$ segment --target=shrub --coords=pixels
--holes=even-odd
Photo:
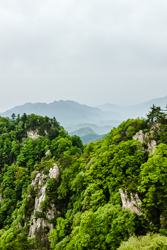
[[[129,238],[130,239],[126,242],[123,242],[119,248],[117,249],[120,250],[134,250],[138,249],[143,250],[166,250],[167,248],[167,237],[157,234],[149,235],[148,233],[148,235],[140,237],[133,236]]]

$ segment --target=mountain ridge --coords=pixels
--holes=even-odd
[[[123,115],[123,113],[126,118],[139,117],[145,117],[145,115],[153,104],[156,106],[160,106],[162,109],[164,105],[164,108],[167,104],[167,96],[164,97],[156,98],[150,100],[143,103],[138,104],[134,105],[126,106],[120,106],[113,104],[109,104],[109,103],[99,106],[98,107],[102,110],[106,112],[111,111],[119,112],[122,116]],[[137,117],[136,115],[137,113]]]
[[[82,123],[86,123],[88,122],[95,123],[102,120],[117,119],[121,121],[123,117],[115,112],[106,112],[101,110],[101,109],[89,106],[72,101],[64,101],[60,100],[62,101],[55,101],[51,103],[48,104],[44,103],[26,103],[22,105],[18,106],[17,106],[2,113],[3,116],[11,116],[12,114],[13,113],[22,115],[23,113],[30,114],[32,113],[44,116],[46,115],[50,117],[51,117],[55,116],[57,120],[59,120],[61,124],[65,127],[68,125],[74,124],[76,125]]]
[[[22,105],[16,106],[0,114],[3,116],[11,116],[13,113],[22,115],[23,113],[30,114],[34,113],[34,114],[43,116],[54,117],[58,120],[67,131],[71,132],[76,130],[82,128],[79,124],[83,124],[83,127],[87,124],[97,125],[99,128],[96,129],[95,133],[100,134],[107,134],[113,127],[117,126],[124,120],[135,117],[135,118],[140,117],[145,117],[145,115],[153,104],[157,106],[161,106],[161,109],[165,107],[167,103],[167,96],[163,97],[155,98],[143,103],[138,104],[129,106],[120,106],[113,104],[108,103],[97,107],[93,107],[70,100],[66,100],[54,101],[50,103],[45,103],[41,102],[33,103],[29,102]],[[92,126],[90,128],[94,130]]]

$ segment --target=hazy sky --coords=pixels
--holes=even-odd
[[[56,100],[74,100],[78,102],[94,106],[109,103],[124,105],[140,103],[150,99],[167,95],[167,0],[161,0],[46,0],[0,0],[0,112],[27,102],[52,102]]]

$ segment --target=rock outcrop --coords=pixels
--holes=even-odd
[[[134,194],[130,193],[130,197],[128,197],[127,192],[122,190],[123,189],[119,189],[120,197],[121,195],[122,204],[122,208],[125,209],[130,209],[132,213],[134,213],[138,215],[141,215],[141,210],[139,206],[140,206],[142,202],[141,201],[139,198],[137,193]],[[148,133],[145,133],[141,130],[138,132],[133,136],[133,139],[136,140],[140,141],[142,144],[146,144],[147,146],[147,150],[149,154],[151,154],[153,153],[156,146],[156,141],[152,139],[151,138],[154,132],[155,127],[153,128],[152,128],[150,132],[151,136],[149,137]]]
[[[140,131],[136,133],[133,137],[134,140],[138,140],[139,141],[143,144],[144,143],[146,144],[148,148],[147,149],[148,153],[151,154],[153,153],[156,145],[156,141],[152,139],[149,139],[148,133],[144,133],[141,129]],[[149,133],[153,134],[154,130],[150,130],[152,131]]]
[[[143,144],[145,140],[146,137],[145,132],[144,134],[142,130],[140,130],[140,131],[136,133],[133,137],[134,140],[138,140],[139,141]]]
[[[59,181],[60,173],[60,171],[57,165],[55,164],[53,164],[53,169],[52,167],[49,171],[49,176],[50,178],[54,178],[58,180],[56,181]]]
[[[38,134],[39,132],[37,128],[36,130],[32,131],[34,130],[27,131],[27,137],[34,139],[34,140],[39,138],[41,136]],[[45,135],[48,135],[48,133],[45,129],[44,131]]]
[[[38,131],[39,130],[34,130],[36,131],[27,131],[27,137],[34,139],[34,140],[39,138]]]
[[[133,194],[131,192],[130,197],[128,197],[127,192],[128,191],[124,191],[121,189],[119,189],[120,197],[121,195],[122,204],[122,208],[125,209],[130,209],[131,212],[137,214],[137,215],[141,215],[142,212],[140,208],[139,207],[142,203],[140,199],[139,198],[137,193]]]
[[[0,196],[0,201],[1,203],[3,199],[1,195]]]
[[[42,213],[41,204],[43,202],[45,202],[46,197],[46,193],[47,183],[49,179],[50,178],[54,178],[58,180],[56,181],[59,181],[60,171],[57,165],[55,164],[54,163],[52,168],[50,168],[49,173],[46,177],[43,172],[37,174],[34,180],[32,181],[31,186],[35,188],[33,189],[38,191],[36,198],[35,196],[35,201],[34,210],[30,218],[31,224],[29,228],[29,232],[28,236],[31,237],[35,235],[36,231],[37,231],[42,228],[43,230],[46,226],[49,230],[53,230],[53,225],[51,221],[55,216],[57,212],[58,213],[59,213],[56,209],[54,205],[55,204],[50,204],[50,208],[48,210],[45,214],[45,218],[43,218],[36,216],[37,212]]]
[[[152,154],[154,152],[156,145],[156,141],[154,140],[150,140],[152,141],[148,142],[147,146],[148,144],[148,150],[149,154]]]

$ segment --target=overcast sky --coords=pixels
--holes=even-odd
[[[94,106],[109,103],[124,105],[140,103],[155,98],[167,96],[167,0],[161,0],[46,0],[0,0],[0,112],[27,102],[52,102],[56,100],[73,100],[85,104]]]

